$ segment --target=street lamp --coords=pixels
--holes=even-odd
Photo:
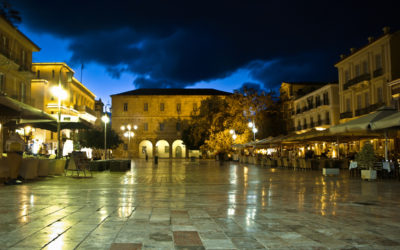
[[[249,122],[248,125],[248,127],[252,129],[254,142],[256,139],[255,140],[255,135],[258,131],[258,130],[255,126],[255,122]]]
[[[125,131],[125,129],[127,130],[123,135],[128,138],[128,151],[129,153],[130,141],[131,137],[134,137],[135,133],[132,131],[130,130],[132,130],[132,126],[129,124],[127,125],[122,125],[121,128],[122,131]],[[137,125],[134,125],[133,128],[135,130],[137,130]]]
[[[102,115],[102,118],[101,118],[104,123],[104,128],[105,126],[104,133],[104,148],[105,154],[104,158],[106,161],[107,156],[107,152],[106,139],[106,130],[107,124],[110,120],[108,116],[107,115],[106,113],[103,117]]]
[[[58,110],[57,129],[57,158],[60,158],[61,154],[61,147],[60,149],[61,141],[61,135],[60,133],[61,129],[60,125],[61,119],[61,101],[67,98],[67,93],[61,86],[61,81],[58,86],[54,86],[52,89],[52,94],[58,98]]]
[[[236,140],[237,136],[235,132],[236,131],[232,129],[229,131],[232,136],[232,139],[235,140]]]

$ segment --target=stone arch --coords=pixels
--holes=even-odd
[[[139,158],[145,158],[146,153],[144,152],[147,152],[148,157],[153,157],[153,144],[148,140],[144,140],[139,143]]]
[[[185,158],[186,156],[186,149],[185,145],[184,145],[182,140],[175,140],[172,144],[172,157],[175,158]]]
[[[170,156],[170,148],[169,143],[165,140],[160,140],[155,144],[156,146],[156,152],[159,158],[169,158]]]

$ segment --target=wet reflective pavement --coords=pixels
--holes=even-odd
[[[287,169],[268,169],[231,162],[221,165],[214,161],[203,161],[197,162],[160,160],[157,167],[151,162],[136,160],[131,171],[125,173],[95,172],[93,178],[76,178],[60,176],[43,178],[16,186],[0,186],[0,249],[197,249],[400,249],[400,182],[395,180],[368,182],[355,178],[349,179],[347,172],[338,177],[324,177],[317,171],[295,171]]]

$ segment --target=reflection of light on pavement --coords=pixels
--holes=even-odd
[[[235,209],[233,208],[228,208],[228,215],[234,215],[235,213]]]
[[[237,166],[235,165],[233,166],[232,166],[229,173],[230,175],[230,184],[237,184],[237,175],[236,170],[237,172]]]
[[[30,198],[30,204],[33,205],[34,201],[34,195],[31,195]]]
[[[248,183],[248,168],[246,167],[243,168],[244,180],[244,186],[247,187]]]

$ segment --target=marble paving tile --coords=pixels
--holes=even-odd
[[[150,162],[135,160],[134,172],[95,172],[93,178],[78,179],[63,176],[39,178],[17,186],[5,186],[0,183],[0,249],[110,249],[113,245],[118,247],[142,245],[142,249],[354,249],[400,249],[400,192],[400,182],[396,180],[381,180],[374,182],[364,182],[357,178],[350,178],[346,169],[336,178],[323,177],[320,171],[293,171],[289,169],[272,169],[234,162],[226,162],[222,165],[212,160],[201,160],[194,165],[189,160],[160,160],[156,169]]]

